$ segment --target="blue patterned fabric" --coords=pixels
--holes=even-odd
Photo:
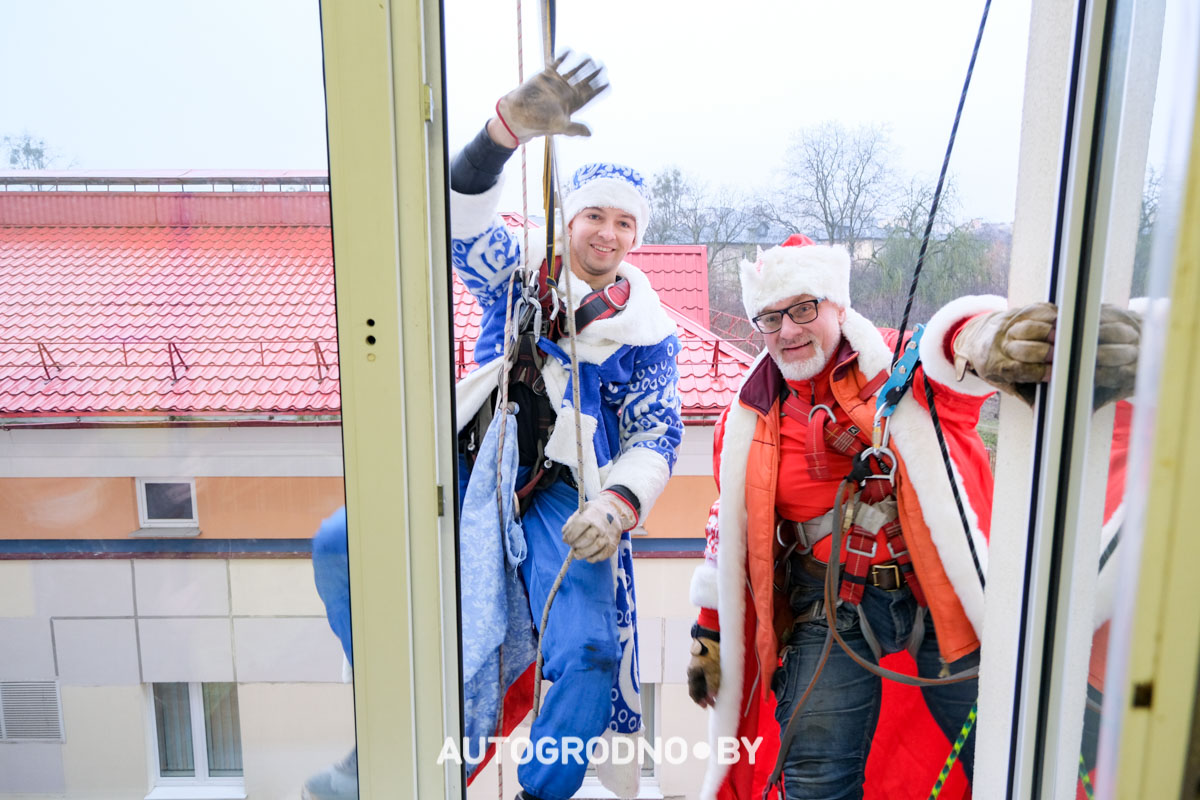
[[[546,644],[548,678],[555,681],[534,731],[550,735],[598,735],[607,728],[627,735],[641,730],[635,602],[631,538],[624,532],[615,560],[598,564],[573,563],[554,605]],[[612,346],[590,350],[605,353],[600,364],[581,356],[579,366],[580,412],[597,421],[592,443],[596,466],[604,472],[634,450],[652,453],[651,461],[664,465],[662,481],[674,466],[682,432],[676,358],[680,347],[671,324],[650,294],[649,309],[663,320],[630,319],[629,326],[610,326]],[[482,307],[481,331],[474,358],[482,367],[502,355],[508,276],[521,264],[521,237],[512,234],[497,215],[479,234],[452,240],[452,265]],[[561,541],[561,527],[576,507],[575,490],[560,482],[535,494],[521,523],[529,543],[529,556],[520,568],[529,598],[520,620],[514,623],[509,592],[495,588],[495,601],[480,617],[492,621],[501,606],[511,615],[502,629],[511,631],[540,622],[547,584],[560,568],[566,551]],[[467,686],[467,715],[482,714],[486,719],[468,723],[468,732],[494,731],[499,703],[496,667],[482,664],[480,673],[492,676],[493,686]],[[544,775],[534,761],[521,767],[521,785],[543,797],[570,797],[583,775],[563,772],[563,764]],[[482,536],[500,537],[494,494],[482,515],[464,511],[460,536],[473,542]],[[543,338],[538,345],[550,361],[561,363],[568,378],[559,409],[571,409],[570,356],[556,343]],[[463,586],[481,576],[479,592],[499,584],[497,566],[484,560],[463,565]],[[553,614],[568,612],[573,603],[561,593],[585,599],[591,617],[576,615],[556,627]],[[576,663],[581,654],[612,653],[589,667]],[[514,653],[505,645],[506,685],[520,673],[508,669]],[[649,507],[660,489],[637,485],[630,489],[650,492],[643,504]],[[612,629],[611,648],[590,639]],[[483,457],[475,463],[477,473],[495,462]],[[484,551],[497,562],[501,557],[497,544]],[[492,646],[498,633],[478,631]],[[656,342],[644,330],[665,331]],[[645,293],[653,292],[639,274]],[[596,691],[597,680],[606,684],[601,693]],[[572,182],[589,178],[578,172]],[[639,343],[622,343],[621,335]],[[468,604],[464,598],[464,627]]]
[[[495,735],[502,702],[499,674],[503,657],[504,687],[510,686],[535,657],[536,645],[524,587],[517,568],[527,555],[526,539],[512,501],[518,468],[517,423],[512,413],[494,417],[480,446],[476,463],[478,468],[471,471],[461,505],[459,549],[460,559],[461,630],[466,727],[464,733],[471,753],[483,753],[486,737]],[[501,496],[505,498],[503,530],[497,502],[497,457],[500,427],[506,422],[500,474]]]
[[[570,180],[568,193],[579,189],[593,180],[606,178],[623,180],[631,185],[648,203],[649,195],[645,180],[641,173],[634,169],[623,165],[606,162],[596,162],[579,167],[573,174]]]

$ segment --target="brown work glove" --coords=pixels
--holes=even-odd
[[[702,627],[697,624],[692,629],[691,657],[687,669],[688,692],[692,700],[702,707],[713,706],[720,687],[721,678],[719,633]]]
[[[590,136],[590,129],[584,124],[571,121],[571,116],[587,104],[608,86],[601,79],[602,66],[587,58],[564,75],[559,69],[571,51],[564,51],[552,64],[501,98],[497,104],[497,114],[512,135],[522,144],[538,136],[561,134],[573,136]],[[587,69],[592,71],[581,76]]]
[[[1137,313],[1108,304],[1102,304],[1096,361],[1093,407],[1097,409],[1107,403],[1127,398],[1132,395],[1135,388],[1140,338],[1141,318]]]
[[[1032,406],[1036,384],[1047,381],[1050,376],[1057,311],[1052,303],[1038,302],[1017,309],[981,315],[970,320],[956,336],[953,348],[956,375],[960,381],[968,369],[996,388],[1018,396]]]
[[[562,530],[562,540],[570,546],[575,557],[593,563],[608,559],[615,553],[623,531],[633,528],[637,523],[637,518],[630,506],[611,492],[605,491],[593,500],[587,502],[582,509],[576,511],[565,523]]]

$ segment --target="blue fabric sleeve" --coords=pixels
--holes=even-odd
[[[681,399],[678,393],[678,370],[676,359],[680,346],[676,335],[671,335],[656,345],[635,347],[634,366],[620,412],[620,447],[622,453],[634,448],[646,448],[659,453],[673,471],[682,437]]]

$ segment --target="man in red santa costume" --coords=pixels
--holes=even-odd
[[[1049,379],[1056,309],[1044,302],[1009,311],[1001,296],[960,297],[937,312],[901,362],[914,380],[887,418],[877,418],[877,396],[891,373],[897,331],[877,328],[850,307],[850,258],[842,247],[816,245],[805,236],[795,235],[740,267],[744,306],[767,346],[716,428],[714,452],[720,495],[705,557],[690,586],[692,601],[701,608],[693,636],[688,690],[698,704],[711,707],[710,739],[759,735],[772,721],[757,719],[764,700],[773,693],[783,745],[782,780],[787,800],[862,798],[865,767],[879,716],[883,679],[871,669],[887,654],[908,650],[922,679],[944,681],[921,689],[929,713],[952,742],[975,702],[992,492],[988,455],[975,429],[983,401],[998,388],[1031,399],[1035,384]],[[1120,396],[1132,391],[1136,354],[1136,318],[1123,312],[1111,314],[1100,339],[1120,346],[1104,354],[1112,368],[1096,374]],[[732,765],[711,759],[701,797],[750,798],[755,767],[745,757]],[[952,488],[927,399],[931,394],[954,474]],[[973,742],[969,737],[960,755],[969,780],[972,771]],[[837,569],[827,589],[831,560]]]

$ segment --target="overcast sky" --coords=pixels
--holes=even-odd
[[[795,130],[828,120],[887,125],[899,173],[936,178],[982,5],[964,0],[777,0],[773,2],[610,0],[602,4],[563,1],[559,5],[558,42],[603,59],[614,90],[581,115],[596,131],[592,139],[563,141],[560,156],[566,170],[591,159],[621,160],[650,174],[671,164],[709,183],[752,190],[769,184]],[[0,0],[0,71],[0,133],[29,132],[45,139],[69,164],[82,169],[312,169],[326,166],[318,5],[302,0],[205,0],[201,2]],[[963,219],[1012,220],[1029,1],[994,3],[952,164]],[[449,141],[456,148],[472,136],[517,77],[515,4],[506,0],[445,0]],[[536,0],[525,0],[527,75],[542,65]],[[519,179],[513,169],[505,205],[519,206]]]

